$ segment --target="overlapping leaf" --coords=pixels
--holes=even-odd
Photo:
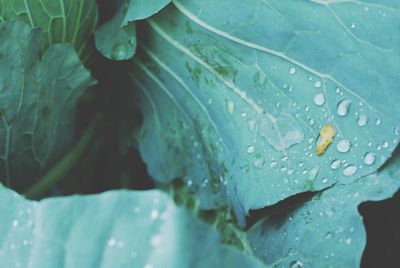
[[[249,240],[256,255],[266,263],[278,267],[360,267],[361,258],[366,242],[366,235],[362,218],[358,213],[358,205],[362,202],[368,200],[383,200],[393,195],[400,186],[399,170],[400,157],[390,166],[385,168],[383,172],[373,174],[359,179],[351,185],[338,185],[325,191],[302,206],[295,206],[270,216],[253,227],[248,233]]]
[[[39,48],[42,35],[39,30],[33,30],[27,25],[21,22],[2,22],[0,28],[0,80],[0,177],[2,182],[20,189],[33,182],[41,171],[50,165],[66,152],[73,140],[73,130],[74,108],[80,95],[93,81],[88,70],[84,68],[78,56],[70,45],[64,44],[53,45],[39,58]]]
[[[90,35],[94,30],[97,25],[98,16],[98,12],[96,0],[62,0],[58,1],[50,0],[35,0],[31,1],[17,0],[0,0],[0,21],[8,20],[12,21],[16,20],[23,21],[34,28],[40,28],[44,33],[41,43],[41,53],[48,47],[53,44],[66,42],[71,44],[76,50],[81,57],[86,58],[89,56],[87,49]]]
[[[156,13],[171,1],[169,0],[137,0],[133,1],[129,0],[120,0],[114,2],[118,6],[116,13],[112,19],[101,26],[96,32],[95,37],[97,49],[107,58],[115,60],[126,60],[132,58],[136,50],[136,30],[134,21],[147,18]]]
[[[114,268],[133,267],[194,267],[265,267],[262,263],[241,253],[236,249],[221,245],[217,233],[182,210],[177,208],[166,195],[157,190],[142,192],[117,191],[91,196],[80,196],[49,199],[39,202],[28,201],[3,187],[0,191],[0,267],[63,267],[67,268],[84,267],[110,267]]]
[[[299,192],[323,189],[337,182],[350,183],[377,170],[391,155],[399,140],[399,109],[400,93],[398,89],[400,64],[398,31],[399,27],[399,4],[391,2],[379,5],[361,1],[281,1],[277,0],[227,1],[174,0],[173,4],[151,19],[143,30],[146,34],[140,38],[140,51],[132,67],[131,78],[140,95],[140,103],[144,116],[144,123],[140,137],[140,149],[152,176],[161,182],[182,176],[191,188],[199,193],[203,207],[208,208],[229,205],[233,206],[241,223],[247,210],[270,205]],[[330,124],[334,129],[333,142],[320,157],[315,152],[320,130]]]

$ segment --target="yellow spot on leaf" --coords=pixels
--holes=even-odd
[[[319,137],[317,141],[316,148],[316,154],[319,156],[321,156],[326,150],[330,144],[331,144],[334,137],[334,128],[332,127],[333,126],[328,124],[323,126],[320,132]]]

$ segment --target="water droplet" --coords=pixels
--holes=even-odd
[[[159,211],[158,210],[154,208],[154,210],[153,208],[150,214],[150,219],[154,220],[158,218],[159,214]]]
[[[336,160],[333,160],[330,164],[331,169],[334,169],[335,170],[339,168],[341,164],[341,161],[338,159],[334,159]]]
[[[110,238],[107,243],[108,246],[110,247],[114,247],[115,246],[117,242],[116,239],[112,238]]]
[[[249,120],[248,123],[249,130],[252,131],[254,130],[256,124],[256,120],[254,118],[253,120]]]
[[[368,165],[370,165],[374,164],[376,157],[375,153],[369,152],[365,154],[364,157],[364,163]]]
[[[376,125],[380,125],[381,123],[381,119],[379,118],[378,117],[375,121],[375,122]]]
[[[253,165],[257,168],[262,168],[265,162],[264,158],[260,155],[259,154],[257,155],[253,158]]]
[[[365,114],[361,114],[358,118],[358,125],[361,127],[365,126],[368,122],[368,116],[364,115]]]
[[[296,68],[294,67],[290,67],[289,69],[289,73],[293,75],[294,74],[296,73]]]
[[[326,239],[329,240],[333,238],[333,233],[329,232],[327,232],[325,236]]]
[[[319,106],[323,105],[325,102],[325,98],[323,93],[317,93],[313,98],[314,105],[315,104]]]
[[[19,224],[17,220],[14,220],[13,222],[13,226],[15,229],[18,225]]]
[[[127,48],[124,44],[118,43],[114,45],[112,51],[112,55],[113,59],[118,60],[124,60],[127,55]]]
[[[350,165],[346,167],[343,170],[343,175],[347,176],[351,176],[355,174],[356,173],[358,169],[357,167],[353,165]]]
[[[235,108],[235,103],[233,101],[229,100],[227,102],[227,109],[229,113],[233,113]]]
[[[324,184],[328,183],[329,179],[328,178],[324,178],[322,181],[323,185]]]
[[[254,153],[255,149],[256,148],[252,145],[251,145],[247,147],[247,152],[250,154]]]
[[[301,268],[303,267],[303,263],[301,261],[297,260],[296,261],[292,261],[289,266],[291,268]]]
[[[277,161],[271,161],[270,164],[270,168],[275,168],[277,165]]]
[[[400,127],[395,127],[393,130],[393,131],[396,136],[400,134]]]
[[[347,139],[344,139],[340,140],[337,144],[336,149],[337,147],[337,151],[344,153],[348,152],[350,149],[350,141]]]
[[[329,208],[325,210],[325,214],[329,217],[333,217],[334,213],[334,209],[333,208]]]
[[[352,241],[352,239],[351,238],[347,238],[346,240],[345,238],[345,243],[348,245],[350,245]]]
[[[351,23],[351,28],[353,28],[353,30],[356,26],[356,24],[355,23]]]
[[[150,243],[153,247],[156,247],[160,245],[162,240],[162,236],[160,235],[154,235],[152,238],[151,236]]]
[[[322,86],[322,82],[320,81],[316,81],[314,84],[314,85],[316,88],[320,88]]]
[[[384,141],[382,145],[383,148],[387,148],[389,145],[387,141]]]
[[[351,101],[348,99],[344,99],[340,101],[337,106],[337,114],[341,116],[346,116],[348,113],[351,107]]]

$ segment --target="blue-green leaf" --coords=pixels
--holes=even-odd
[[[41,34],[40,30],[33,30],[27,25],[21,22],[2,22],[0,26],[0,39],[4,41],[0,43],[0,159],[0,173],[1,181],[18,189],[22,189],[34,181],[42,170],[47,168],[66,152],[73,141],[73,124],[75,104],[81,94],[93,81],[88,70],[84,68],[78,56],[70,45],[64,44],[53,45],[42,54],[39,60]]]
[[[40,202],[27,201],[10,190],[1,187],[0,192],[0,267],[39,267],[44,268],[63,267],[67,268],[84,267],[108,267],[112,268],[135,267],[164,267],[168,268],[183,267],[265,267],[261,262],[246,256],[236,249],[220,244],[217,232],[194,218],[185,211],[176,207],[166,195],[157,190],[136,192],[116,191],[90,196],[78,196],[46,199]]]
[[[266,263],[278,267],[290,267],[295,264],[299,265],[294,267],[360,267],[361,258],[366,242],[366,235],[362,219],[357,210],[359,203],[366,201],[375,201],[387,198],[394,194],[400,186],[399,171],[400,159],[398,156],[396,162],[391,166],[380,172],[358,179],[353,184],[343,185],[336,185],[332,188],[325,191],[305,204],[286,209],[268,217],[253,227],[248,233],[249,241],[256,255]]]
[[[40,28],[44,34],[41,40],[41,52],[44,52],[49,46],[53,44],[66,42],[71,44],[76,50],[81,57],[86,58],[89,56],[88,46],[90,39],[89,37],[92,33],[97,25],[98,17],[98,12],[96,0],[62,0],[58,1],[50,0],[36,0],[32,1],[16,0],[0,0],[0,21],[9,20],[14,21],[16,20],[23,21],[28,24],[33,28]]]
[[[104,56],[110,59],[117,60],[126,60],[132,58],[136,49],[136,30],[134,21],[146,18],[156,13],[171,1],[169,0],[140,0],[136,1],[126,0],[118,1],[118,11],[112,19],[104,24],[96,31],[95,35],[96,47],[102,54]]]
[[[98,28],[95,33],[95,42],[97,50],[104,56],[109,59],[118,60],[126,60],[132,58],[135,52],[136,48],[136,30],[134,22],[130,23],[128,22],[124,23],[124,17],[127,11],[127,5],[126,1],[119,1],[119,7],[117,12],[111,20],[105,23]]]
[[[323,189],[337,182],[350,183],[377,170],[391,155],[399,140],[400,65],[398,32],[399,26],[399,4],[390,2],[379,5],[361,1],[355,3],[347,1],[282,1],[278,0],[222,1],[175,0],[171,5],[149,20],[139,44],[140,50],[131,70],[133,83],[139,92],[140,103],[144,116],[144,124],[139,138],[140,150],[152,176],[162,182],[178,177],[184,178],[193,191],[198,191],[203,207],[208,208],[229,205],[234,207],[240,221],[248,210],[271,205],[296,193]],[[334,130],[331,144],[318,157],[316,149],[321,129],[329,124]]]
[[[127,23],[130,21],[145,19],[157,13],[169,3],[172,1],[170,0],[132,0],[129,2],[129,6],[124,19],[124,22]]]

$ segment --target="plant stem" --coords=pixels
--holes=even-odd
[[[38,198],[66,175],[76,164],[81,158],[83,154],[86,150],[92,139],[94,135],[97,123],[99,120],[99,116],[97,116],[90,125],[84,132],[75,146],[51,169],[36,183],[29,188],[24,194],[27,198],[32,199]]]

